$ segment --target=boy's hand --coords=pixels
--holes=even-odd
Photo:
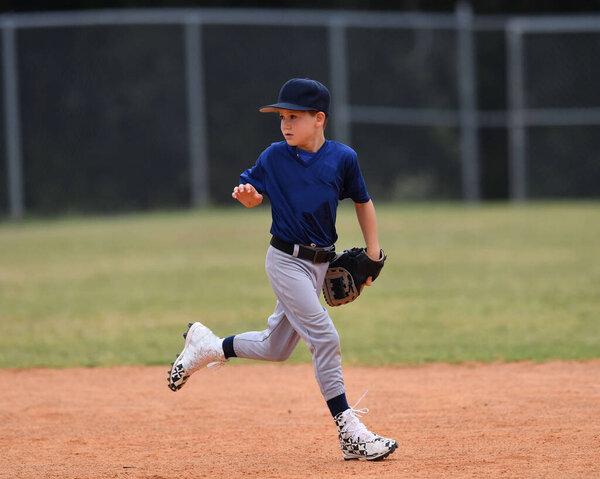
[[[323,291],[325,299],[330,306],[339,306],[354,301],[362,292],[364,286],[372,284],[379,275],[384,265],[386,258],[385,254],[381,249],[376,262],[366,254],[366,248],[360,248],[356,247],[335,255],[334,261],[330,261],[326,274],[323,286]]]
[[[262,203],[263,197],[251,184],[247,183],[248,184],[241,184],[233,188],[232,197],[236,199],[240,202],[245,206],[249,208],[257,206]]]
[[[366,253],[369,258],[374,261],[379,261],[381,258],[381,251],[378,247],[376,248],[371,248],[370,250],[368,247]],[[366,282],[362,285],[361,290],[361,292],[363,287],[365,286],[371,286],[373,281],[371,276],[369,276],[366,280]],[[373,251],[376,251],[376,254],[372,254]]]

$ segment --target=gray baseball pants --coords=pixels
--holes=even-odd
[[[266,272],[277,299],[275,310],[268,320],[267,329],[260,332],[248,332],[235,335],[233,345],[236,355],[241,358],[275,361],[284,361],[290,356],[301,337],[311,351],[316,380],[326,401],[345,392],[341,364],[340,340],[334,325],[326,309],[320,304],[319,297],[329,263],[315,263],[294,257],[269,246],[266,258]]]

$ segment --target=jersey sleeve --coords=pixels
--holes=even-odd
[[[356,154],[355,153],[348,156],[345,162],[344,181],[343,187],[340,193],[340,200],[347,198],[351,198],[354,203],[365,203],[369,201],[370,197],[367,191],[366,186],[358,161]]]
[[[258,192],[262,194],[266,193],[265,188],[265,170],[263,165],[264,161],[265,152],[262,153],[257,160],[255,165],[243,172],[240,176],[240,183],[243,184],[249,183],[255,187]]]

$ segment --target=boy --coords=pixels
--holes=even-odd
[[[284,141],[273,144],[262,153],[254,166],[242,173],[240,184],[233,189],[232,196],[248,208],[260,205],[265,193],[270,197],[272,210],[271,245],[267,252],[266,271],[277,299],[275,310],[268,320],[267,329],[261,332],[248,332],[221,339],[200,323],[191,323],[187,333],[184,349],[173,364],[168,377],[169,386],[174,392],[182,387],[193,372],[212,363],[222,363],[233,357],[278,361],[286,360],[302,338],[311,351],[316,379],[336,424],[344,459],[383,460],[397,448],[396,440],[381,437],[369,431],[358,418],[369,410],[348,407],[342,374],[339,336],[331,319],[318,300],[329,262],[335,254],[333,245],[337,239],[335,223],[338,200],[350,197],[354,202],[357,218],[367,246],[367,256],[376,261],[381,258],[374,207],[367,192],[355,152],[347,146],[325,139],[324,131],[330,105],[329,90],[319,82],[309,79],[291,79],[282,86],[277,103],[261,107],[260,112],[279,112]]]

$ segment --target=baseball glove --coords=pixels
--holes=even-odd
[[[336,255],[336,256],[330,263],[328,268],[323,286],[323,292],[326,302],[331,306],[339,306],[353,301],[360,295],[368,277],[372,277],[373,282],[378,277],[387,257],[382,249],[380,252],[380,260],[374,261],[367,256],[365,248],[353,248]]]

